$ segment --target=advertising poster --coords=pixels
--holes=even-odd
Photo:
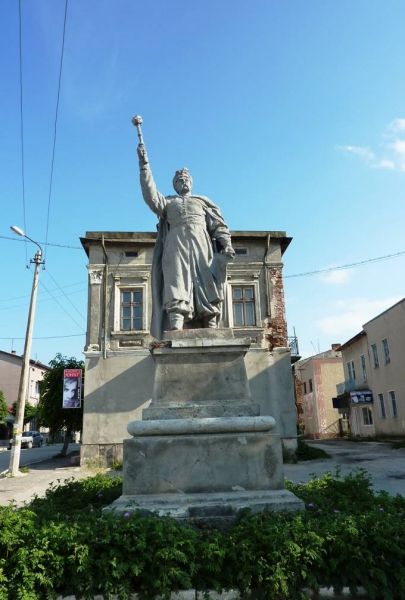
[[[64,369],[63,388],[63,408],[81,408],[81,396],[82,374],[82,369]]]

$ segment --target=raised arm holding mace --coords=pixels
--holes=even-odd
[[[152,335],[160,339],[164,330],[178,330],[184,327],[193,328],[205,327],[216,328],[220,319],[227,262],[233,258],[235,253],[232,247],[230,232],[217,206],[206,197],[192,194],[192,177],[186,168],[176,171],[173,180],[175,195],[165,196],[158,191],[152,175],[141,129],[142,117],[136,116],[131,120],[137,129],[139,141],[138,153],[142,194],[146,203],[159,218],[159,226],[152,267],[152,300],[153,306],[151,328]]]

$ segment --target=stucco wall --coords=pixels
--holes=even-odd
[[[137,351],[119,352],[104,359],[100,354],[86,357],[86,372],[84,396],[84,417],[83,424],[82,457],[88,459],[104,459],[104,452],[119,461],[122,457],[121,443],[128,437],[127,426],[128,422],[142,418],[142,410],[149,405],[152,395],[154,375],[154,363],[150,352],[146,349]],[[245,358],[245,362],[253,400],[260,404],[261,414],[274,416],[276,423],[276,430],[286,441],[286,446],[294,449],[296,436],[296,418],[291,371],[290,354],[287,349],[279,349],[271,353],[267,350],[257,348],[248,352]]]
[[[124,353],[104,359],[101,355],[86,358],[86,373],[84,394],[85,404],[83,427],[83,444],[115,444],[120,443],[129,436],[126,428],[129,421],[142,418],[142,410],[147,406],[151,399],[154,373],[154,363],[149,351],[145,350],[136,353],[132,352]]]
[[[120,460],[122,456],[122,440],[128,437],[126,427],[129,420],[142,419],[142,409],[146,407],[151,399],[154,374],[154,363],[149,351],[150,342],[149,327],[152,306],[150,275],[155,235],[151,233],[94,232],[87,235],[84,244],[89,256],[89,294],[85,384],[82,459]],[[275,333],[277,345],[286,345],[286,330],[282,274],[282,253],[289,241],[282,232],[239,232],[231,237],[235,248],[247,250],[246,254],[237,255],[228,268],[221,326],[233,328],[235,336],[251,337],[252,346],[245,359],[253,397],[261,406],[262,414],[271,415],[276,419],[278,432],[295,447],[296,441],[296,420],[290,354],[287,348],[273,348],[269,338]],[[119,286],[138,285],[144,289],[144,329],[140,331],[119,332]],[[256,325],[247,327],[233,327],[231,285],[248,285],[254,287],[256,303]],[[135,249],[138,256],[127,256],[128,251],[132,254]],[[277,269],[276,283],[271,279]]]
[[[276,432],[284,438],[296,437],[296,412],[295,408],[290,354],[288,350],[280,348],[270,352],[266,350],[253,348],[246,355],[245,362],[252,395],[252,398],[260,404],[261,414],[273,416],[276,421]]]
[[[336,396],[336,385],[344,380],[344,375],[341,356],[336,351],[331,350],[298,362],[295,366],[295,370],[298,379],[306,384],[306,392],[303,396],[305,434],[311,437],[334,436],[339,432],[338,424],[339,414],[338,410],[333,408],[332,398]],[[312,379],[312,392],[310,391],[309,380]]]
[[[404,344],[405,336],[405,301],[402,301],[381,315],[364,325],[364,330],[366,331],[368,344],[371,350],[371,344],[376,344],[379,358],[379,368],[371,367],[371,382],[374,398],[374,421],[376,434],[383,435],[405,435],[405,348]],[[383,338],[388,340],[390,356],[390,362],[385,364],[382,342]],[[382,418],[378,397],[379,392],[384,395],[386,417]],[[389,394],[392,389],[395,393],[398,416],[394,417],[392,405]]]
[[[7,404],[10,405],[17,401],[20,378],[22,366],[22,360],[21,356],[15,355],[5,352],[0,352],[0,390],[3,391]],[[36,383],[42,380],[45,372],[44,365],[39,367],[32,363],[29,368],[28,391],[26,401],[35,406],[39,400],[39,395],[36,391]]]
[[[342,381],[344,376],[343,365],[341,359],[335,359],[328,361],[322,361],[320,366],[322,382],[322,388],[324,399],[324,405],[323,410],[324,414],[325,426],[322,428],[326,434],[335,434],[334,426],[339,418],[339,411],[333,407],[332,398],[336,396],[336,384]]]

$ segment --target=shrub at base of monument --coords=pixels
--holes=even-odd
[[[306,484],[287,485],[294,493],[306,502],[307,511],[298,513],[262,513],[258,515],[245,514],[227,531],[203,531],[182,525],[170,518],[103,515],[101,509],[121,493],[121,480],[103,475],[52,487],[44,498],[37,498],[22,510],[11,506],[0,506],[0,599],[27,598],[33,600],[73,594],[78,598],[92,598],[98,594],[126,599],[136,592],[139,599],[169,598],[171,593],[180,590],[237,590],[243,599],[289,600],[310,598],[309,590],[317,591],[322,586],[332,586],[339,592],[345,585],[354,590],[362,585],[368,598],[399,600],[405,598],[405,497],[372,492],[370,481],[363,471],[347,476],[327,474]]]
[[[315,460],[321,460],[331,458],[330,454],[323,450],[323,449],[311,446],[299,438],[297,441],[297,447],[296,451],[293,451],[283,448],[283,464],[296,464],[297,462]]]

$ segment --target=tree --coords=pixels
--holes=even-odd
[[[29,422],[34,419],[37,415],[37,411],[38,411],[37,407],[27,402],[26,402],[25,406],[24,415],[24,424],[28,423]],[[11,410],[11,414],[15,417],[16,416],[17,408],[17,402],[13,402]]]
[[[0,389],[0,423],[4,423],[5,422],[5,418],[9,415],[8,407],[5,398],[4,394]]]
[[[48,426],[52,433],[63,430],[66,431],[64,444],[61,454],[66,456],[70,436],[73,431],[82,431],[83,415],[83,405],[79,408],[73,408],[65,409],[62,407],[63,389],[63,373],[64,369],[84,369],[84,362],[72,357],[69,358],[58,353],[49,363],[51,370],[46,373],[40,385],[40,398],[38,406],[38,417],[41,425]]]

